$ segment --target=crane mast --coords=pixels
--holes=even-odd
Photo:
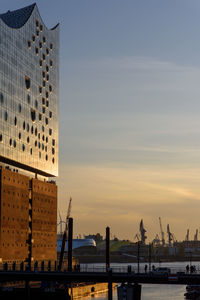
[[[162,227],[161,219],[159,216],[159,222],[160,226],[161,236],[162,245],[164,246],[165,244],[164,233]]]
[[[167,229],[168,239],[168,243],[170,247],[172,244],[173,239],[174,241],[173,237],[173,235],[170,231],[170,228],[168,223],[167,225]]]
[[[145,244],[145,239],[146,241],[147,236],[145,235],[146,231],[143,224],[143,218],[140,223],[140,229],[141,243],[144,244]]]
[[[189,229],[187,229],[186,238],[185,236],[185,241],[189,241]]]
[[[59,272],[61,270],[64,256],[66,242],[68,239],[68,228],[69,220],[71,212],[71,206],[72,198],[70,197],[68,209],[66,218],[65,229],[63,235],[62,244],[61,249],[59,263],[58,268]]]
[[[198,230],[197,228],[194,236],[194,241],[198,241]]]

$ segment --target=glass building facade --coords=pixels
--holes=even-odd
[[[59,45],[59,27],[58,25],[51,29],[46,27],[41,18],[36,4],[14,11],[10,11],[0,15],[0,161],[44,176],[51,177],[58,175],[58,90],[59,86],[58,81]]]

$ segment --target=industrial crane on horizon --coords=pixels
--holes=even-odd
[[[140,224],[140,231],[141,243],[144,244],[145,244],[145,241],[147,238],[146,234],[145,236],[146,231],[143,224],[143,219],[141,219]]]
[[[166,245],[165,244],[164,232],[162,226],[161,219],[159,216],[159,221],[161,234],[161,238],[162,246]]]

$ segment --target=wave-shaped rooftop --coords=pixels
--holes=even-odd
[[[10,11],[10,10],[3,14],[0,14],[0,17],[9,27],[14,28],[16,29],[21,27],[27,22],[31,15],[35,6],[36,6],[36,3],[32,4],[23,8],[12,11]]]

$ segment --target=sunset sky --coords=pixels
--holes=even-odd
[[[196,229],[200,227],[200,0],[61,0],[57,1],[39,0],[37,4],[43,20],[49,28],[60,22],[60,152],[58,187],[59,191],[59,209],[63,218],[65,217],[70,196],[72,197],[72,215],[74,219],[74,235],[100,232],[104,235],[106,226],[110,226],[112,233],[120,238],[133,240],[139,228],[139,222],[143,218],[149,242],[160,231],[158,218],[161,217],[165,231],[168,222],[178,241],[184,239],[189,227],[192,239]],[[34,2],[27,0],[1,0],[1,13],[23,7]]]

